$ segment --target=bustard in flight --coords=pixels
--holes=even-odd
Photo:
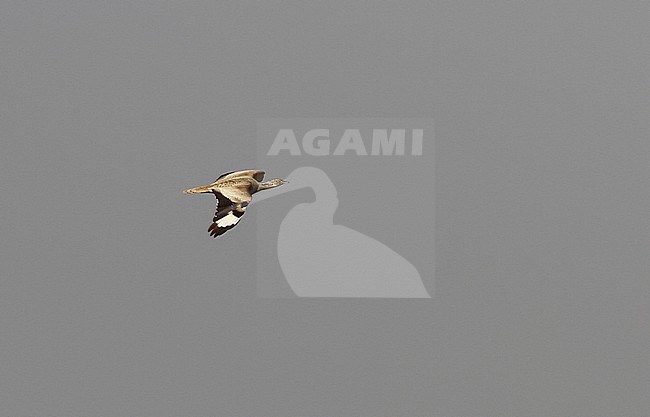
[[[211,184],[182,191],[187,194],[212,193],[216,196],[217,202],[215,215],[212,223],[208,230],[211,236],[217,237],[236,226],[245,212],[247,207],[251,201],[253,194],[259,191],[277,187],[286,183],[283,179],[278,178],[262,183],[265,172],[258,170],[243,170],[230,172],[222,175]]]

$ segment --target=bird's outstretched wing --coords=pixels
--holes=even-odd
[[[260,182],[264,179],[265,172],[260,170],[243,170],[241,171],[234,171],[223,174],[217,178],[215,182],[222,180],[228,180],[242,178],[253,178]]]
[[[208,230],[211,236],[215,238],[236,226],[246,210],[247,202],[237,203],[231,201],[220,193],[215,191],[214,193],[217,199],[217,207],[213,221]]]
[[[218,212],[222,210],[235,204],[234,202],[226,197],[221,193],[219,191],[213,190],[212,191],[216,198],[216,212]]]

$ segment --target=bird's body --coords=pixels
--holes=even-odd
[[[212,236],[216,238],[237,225],[240,219],[245,212],[246,208],[252,199],[252,195],[257,192],[282,185],[287,182],[278,178],[262,183],[265,172],[258,170],[245,170],[231,172],[222,175],[209,185],[192,188],[184,191],[187,194],[212,193],[216,196],[217,202],[217,206],[213,222],[208,230]]]

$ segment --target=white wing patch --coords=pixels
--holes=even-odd
[[[240,202],[236,203],[231,200],[215,189],[214,193],[217,198],[217,206],[213,221],[208,230],[211,236],[216,238],[236,226],[245,212],[248,202]]]
[[[221,218],[216,221],[216,225],[219,227],[226,227],[236,225],[239,221],[241,217],[238,217],[234,215],[232,211],[230,211],[227,215]]]

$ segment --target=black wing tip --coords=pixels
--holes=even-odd
[[[216,238],[222,235],[232,228],[231,227],[225,228],[227,227],[216,227],[210,232],[210,236],[213,236],[211,237]]]
[[[215,238],[220,236],[224,234],[229,230],[233,228],[234,228],[235,225],[224,227],[219,227],[216,222],[212,223],[208,229],[208,231],[211,237]]]

